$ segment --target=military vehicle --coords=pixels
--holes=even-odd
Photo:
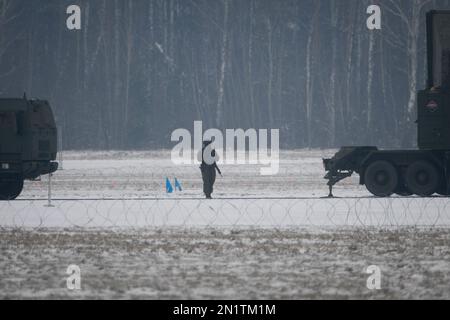
[[[12,200],[17,198],[23,190],[24,180],[34,180],[43,175],[52,173],[57,170],[58,165],[55,161],[57,152],[57,131],[51,107],[47,101],[39,100],[27,100],[25,95],[23,99],[0,99],[0,200]]]
[[[418,99],[417,106],[418,150],[380,150],[376,147],[342,147],[332,159],[323,159],[330,192],[329,197],[333,196],[332,189],[335,184],[356,172],[360,178],[359,183],[366,186],[369,192],[378,197],[386,197],[396,194],[403,196],[414,195],[426,197],[435,194],[450,195],[450,11],[429,11],[427,15],[427,30],[428,80],[426,89],[418,92]]]

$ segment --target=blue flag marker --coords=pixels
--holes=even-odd
[[[181,192],[182,190],[182,189],[181,185],[177,179],[176,177],[175,180],[175,190],[177,190]]]
[[[166,192],[169,193],[173,193],[173,191],[174,191],[169,179],[167,177],[166,179]]]

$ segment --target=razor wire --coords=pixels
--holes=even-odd
[[[0,202],[0,228],[25,228],[29,229],[50,228],[106,228],[111,229],[134,228],[161,228],[165,227],[184,228],[206,227],[211,228],[270,228],[281,229],[301,227],[364,227],[368,228],[393,227],[450,227],[450,199],[437,197],[433,198],[372,198],[350,199],[343,198],[325,199],[223,199],[210,200],[196,199],[140,199],[128,200],[120,199],[98,200],[56,200],[48,207],[45,200]]]
[[[442,197],[421,198],[417,197],[402,197],[380,198],[369,196],[366,191],[354,188],[357,183],[354,179],[338,191],[348,188],[355,191],[352,196],[340,198],[322,198],[316,195],[308,196],[310,189],[317,193],[313,186],[322,186],[324,196],[328,191],[323,178],[323,169],[313,161],[303,169],[281,167],[279,176],[268,178],[258,176],[259,168],[243,171],[235,167],[227,168],[228,179],[217,181],[218,198],[211,200],[201,199],[202,183],[198,167],[192,166],[175,169],[169,164],[163,164],[164,157],[146,163],[144,154],[142,159],[108,166],[108,161],[99,163],[90,160],[76,168],[67,160],[64,170],[57,172],[52,179],[52,193],[54,197],[50,203],[47,199],[49,178],[44,176],[40,181],[28,182],[22,195],[18,200],[0,203],[0,228],[106,228],[111,229],[134,228],[161,228],[165,227],[184,228],[269,228],[280,229],[304,227],[356,227],[360,228],[399,227],[450,227],[450,198]],[[168,195],[164,189],[165,178],[180,178],[184,191]],[[287,184],[303,191],[301,195],[292,192],[280,197],[280,191],[285,189]],[[254,187],[254,192],[241,192]],[[100,160],[108,157],[99,155]]]

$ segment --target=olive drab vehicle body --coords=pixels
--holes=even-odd
[[[417,150],[380,150],[375,147],[344,147],[331,159],[324,159],[324,166],[327,173],[325,177],[328,181],[328,186],[332,197],[332,187],[338,182],[358,172],[360,178],[360,184],[365,185],[370,192],[376,196],[385,197],[394,194],[405,196],[409,195],[430,196],[437,193],[446,196],[450,195],[450,11],[429,11],[427,15],[427,55],[428,75],[427,88],[418,92],[417,107]]]
[[[43,100],[28,100],[24,97],[23,99],[0,99],[0,200],[12,200],[19,196],[23,188],[24,180],[33,180],[42,175],[53,173],[57,170],[58,164],[55,162],[57,153],[57,131],[52,110],[48,102]]]

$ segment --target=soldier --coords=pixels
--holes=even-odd
[[[222,173],[217,165],[217,159],[215,150],[211,148],[212,141],[208,140],[203,142],[203,146],[201,151],[198,155],[198,159],[201,163],[200,169],[202,174],[203,184],[203,191],[207,199],[212,199],[211,195],[213,192],[213,187],[215,182],[216,176],[216,170],[222,177]]]

